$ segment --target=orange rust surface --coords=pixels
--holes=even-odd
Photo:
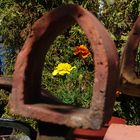
[[[120,72],[120,88],[124,94],[130,95],[133,96],[140,97],[140,79],[137,75],[135,71],[136,62],[136,56],[137,50],[139,46],[140,36],[140,17],[138,17],[130,33],[125,47],[124,48],[121,61]]]
[[[15,69],[13,77],[12,90],[12,95],[10,99],[10,104],[12,112],[23,116],[28,117],[46,122],[50,122],[59,124],[63,125],[64,124],[71,127],[80,127],[85,128],[98,129],[104,124],[109,121],[112,115],[112,112],[115,99],[115,94],[117,86],[118,80],[118,57],[116,48],[107,31],[103,25],[99,22],[95,16],[85,9],[79,6],[75,5],[66,5],[55,9],[49,12],[36,21],[32,27],[32,30],[27,39],[23,47],[16,60]],[[77,22],[84,31],[91,45],[91,49],[93,50],[94,58],[95,72],[95,76],[93,88],[93,94],[91,105],[89,109],[83,109],[72,106],[65,105],[55,100],[55,102],[51,101],[50,103],[50,98],[41,93],[41,78],[43,66],[46,54],[50,46],[58,35],[64,30],[68,27]]]

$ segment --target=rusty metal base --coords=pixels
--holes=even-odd
[[[60,125],[49,123],[43,123],[45,122],[38,121],[38,124],[39,132],[37,140],[103,140],[104,137],[108,128],[111,124],[125,124],[126,122],[125,120],[120,118],[114,117],[113,116],[108,124],[107,124],[99,130],[83,129],[81,128],[73,129],[64,125]]]

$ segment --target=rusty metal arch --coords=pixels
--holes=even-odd
[[[140,97],[140,78],[136,75],[135,68],[135,61],[137,50],[139,46],[140,38],[140,17],[138,17],[130,33],[126,44],[124,48],[121,60],[120,73],[120,82],[121,90],[122,90],[124,94],[128,94],[128,95]]]
[[[97,19],[97,18],[85,9],[79,6],[75,5],[66,5],[55,9],[41,17],[41,18],[34,23],[32,30],[16,60],[15,69],[13,77],[13,83],[12,94],[10,100],[11,109],[14,113],[33,118],[42,121],[56,123],[62,125],[66,125],[72,127],[81,127],[86,128],[99,129],[105,122],[110,120],[112,113],[113,106],[115,99],[115,91],[117,86],[118,80],[118,58],[117,51],[114,44],[105,28]],[[46,54],[49,47],[57,36],[65,29],[76,22],[81,26],[91,44],[94,55],[95,69],[95,76],[94,83],[93,94],[91,105],[89,109],[77,108],[73,106],[64,105],[61,103],[55,102],[48,103],[50,97],[45,97],[45,95],[41,93],[41,77],[44,60]]]

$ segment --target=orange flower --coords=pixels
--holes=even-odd
[[[73,54],[75,55],[79,55],[83,57],[81,58],[87,58],[90,54],[90,53],[87,47],[83,45],[79,45],[81,46],[77,46],[77,47]]]
[[[116,97],[118,97],[122,94],[121,91],[117,90],[115,94],[116,94]]]

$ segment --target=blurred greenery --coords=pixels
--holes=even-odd
[[[97,17],[104,25],[108,30],[117,47],[119,55],[120,57],[129,33],[135,21],[139,15],[140,7],[140,2],[137,0],[114,0],[113,2],[110,0],[105,1],[101,0],[46,0],[0,0],[0,33],[4,38],[4,47],[0,49],[2,53],[3,61],[2,69],[3,71],[3,76],[12,76],[14,69],[15,60],[17,55],[21,49],[31,29],[32,24],[45,13],[61,5],[71,3],[80,5],[87,9]],[[90,48],[90,45],[82,29],[76,24],[63,31],[63,34],[58,36],[51,46],[46,56],[43,73],[42,74],[42,87],[50,91],[61,100],[65,103],[75,105],[81,107],[88,108],[91,100],[94,77],[94,65],[92,52]],[[114,107],[114,113],[113,115],[127,119],[128,124],[140,124],[140,99],[121,94],[116,100]],[[0,91],[0,101],[1,115],[4,117],[11,117],[23,120],[25,120],[25,118],[20,117],[10,113],[7,105],[8,101],[9,93],[5,93],[4,91]],[[72,71],[70,75],[60,76],[52,76],[53,69],[60,63],[68,63],[77,68]],[[81,44],[86,45],[92,54],[87,59],[82,59],[78,57],[73,55],[76,46],[81,45]],[[136,71],[140,76],[140,49],[138,49],[136,59]],[[27,119],[27,120],[34,128],[36,123],[32,120]]]

